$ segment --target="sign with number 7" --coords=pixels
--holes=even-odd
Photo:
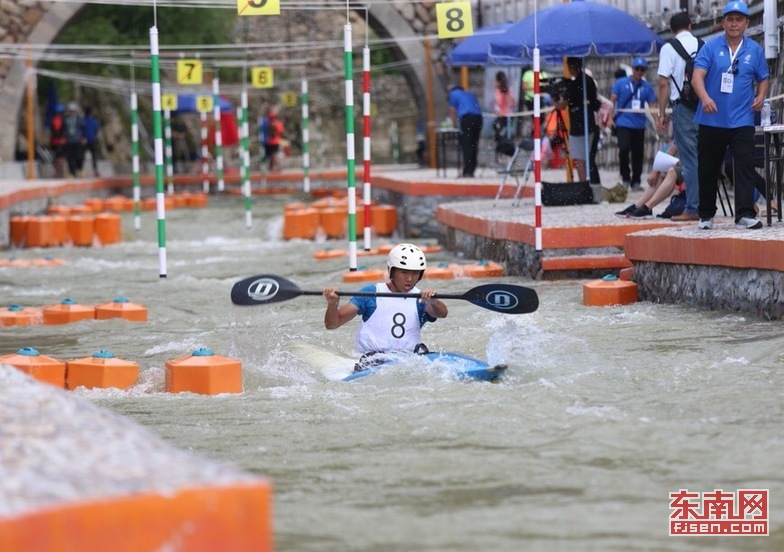
[[[202,62],[197,59],[181,59],[177,61],[177,84],[202,84],[203,77]]]
[[[443,2],[436,5],[436,10],[438,37],[442,39],[464,37],[473,35],[473,28],[471,6],[470,1],[459,1],[457,2]]]
[[[280,5],[279,0],[237,0],[237,5],[238,15],[242,16],[263,15],[280,15]]]

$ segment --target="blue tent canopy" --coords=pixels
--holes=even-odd
[[[575,0],[540,10],[509,27],[504,34],[490,37],[489,58],[531,58],[534,48],[538,46],[541,56],[561,56],[584,57],[591,55],[602,56],[648,55],[658,51],[664,43],[660,37],[638,20],[624,12],[608,5],[582,0]]]
[[[171,113],[176,114],[187,112],[196,112],[198,111],[196,103],[199,95],[195,94],[178,94],[177,103],[177,109]],[[233,112],[233,105],[228,101],[222,97],[219,99],[220,109],[221,113],[228,112]],[[207,96],[212,94],[203,94]]]
[[[504,23],[486,26],[476,30],[473,35],[465,38],[458,44],[453,47],[446,57],[446,64],[452,66],[482,66],[494,63],[488,57],[490,44],[490,40],[499,37],[513,25],[512,21]],[[507,64],[502,62],[497,65]]]

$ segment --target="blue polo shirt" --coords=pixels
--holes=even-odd
[[[455,109],[458,120],[468,114],[482,115],[482,111],[477,98],[474,94],[460,89],[454,89],[449,92],[448,99],[449,106]]]
[[[633,100],[639,100],[641,109],[647,104],[654,105],[657,101],[655,93],[652,87],[647,81],[643,80],[636,82],[630,77],[624,77],[617,80],[614,84],[611,92],[617,97],[616,104],[616,109],[629,109],[633,108]],[[615,120],[615,126],[634,129],[645,129],[647,119],[645,113],[632,113],[619,111]]]
[[[755,40],[744,37],[736,55],[738,72],[734,77],[732,94],[720,92],[722,74],[731,69],[732,64],[729,47],[723,34],[706,43],[700,50],[695,60],[694,67],[706,70],[705,83],[706,90],[717,105],[717,114],[705,114],[701,101],[698,105],[694,119],[697,124],[723,128],[737,128],[747,126],[754,126],[754,112],[751,108],[755,94],[755,84],[768,78],[769,74],[763,50]]]

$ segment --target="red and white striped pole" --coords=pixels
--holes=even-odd
[[[208,115],[206,111],[200,111],[201,149],[201,157],[203,181],[203,191],[205,194],[209,194],[210,188],[210,181],[209,176],[210,168],[209,161],[208,132],[207,119]]]
[[[371,248],[371,186],[370,179],[371,157],[370,82],[370,48],[366,45],[363,49],[363,190],[364,212],[364,250],[368,252]]]
[[[538,46],[536,46],[533,51],[534,91],[534,177],[535,202],[534,204],[535,214],[535,251],[542,251],[542,203],[541,158],[541,139],[540,96],[540,59]]]

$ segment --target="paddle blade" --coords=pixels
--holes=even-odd
[[[538,295],[534,289],[510,284],[487,284],[473,288],[461,296],[463,298],[478,306],[501,313],[512,314],[524,314],[536,311],[539,305]]]
[[[241,280],[234,285],[231,291],[231,299],[233,304],[246,306],[267,304],[285,301],[299,296],[304,293],[292,282],[284,278],[273,275],[257,275]]]

